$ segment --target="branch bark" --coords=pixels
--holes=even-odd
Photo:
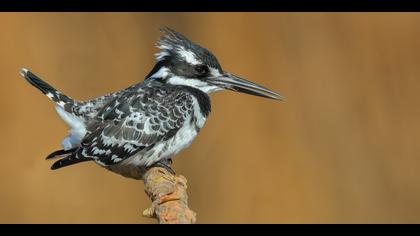
[[[196,213],[191,210],[188,206],[187,185],[187,181],[185,177],[181,175],[173,175],[165,169],[160,167],[152,167],[146,171],[143,177],[146,193],[152,201],[151,207],[143,211],[143,216],[151,218],[156,218],[160,224],[193,224],[196,220]]]

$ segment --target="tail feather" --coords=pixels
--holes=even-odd
[[[51,100],[55,102],[58,106],[64,109],[64,111],[68,112],[71,114],[73,114],[72,110],[75,105],[76,107],[77,102],[65,95],[60,92],[47,83],[42,80],[37,76],[28,70],[22,67],[20,74],[32,85],[37,88]],[[78,147],[67,150],[58,150],[48,155],[46,158],[48,161],[49,159],[62,158],[55,162],[51,167],[52,170],[58,169],[67,166],[72,165],[77,163],[92,160],[85,157],[80,157],[78,154]],[[73,117],[68,118],[68,113],[62,113],[60,109],[57,109],[64,120],[71,125],[74,121]]]
[[[75,148],[74,148],[67,150],[62,149],[60,150],[55,151],[47,156],[45,159],[48,160],[58,158],[63,158],[67,156],[72,154],[72,153],[76,151],[77,147]]]
[[[63,108],[66,108],[65,106],[67,106],[66,110],[74,106],[76,102],[74,100],[67,96],[63,94],[41,79],[30,71],[24,68],[22,68],[20,72],[21,76],[25,78],[30,84],[37,88],[50,99],[56,103],[58,105]]]
[[[55,162],[51,167],[52,170],[55,170],[64,167],[82,162],[93,160],[84,157],[80,157],[77,155],[77,151],[75,151],[69,156],[63,158]]]

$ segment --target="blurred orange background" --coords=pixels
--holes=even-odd
[[[0,145],[2,152],[0,170],[0,223],[156,223],[140,214],[151,203],[144,193],[143,183],[116,175],[92,163],[84,163],[54,171],[49,169],[52,162],[43,160],[49,153],[60,148],[61,139],[67,135],[67,128],[57,115],[51,102],[19,76],[19,69],[24,66],[72,98],[84,100],[122,89],[142,80],[154,65],[155,42],[160,35],[159,28],[163,26],[172,27],[213,52],[225,70],[279,92],[287,98],[283,103],[231,92],[221,92],[212,95],[213,110],[206,125],[191,146],[174,158],[175,170],[188,178],[190,207],[197,212],[198,223],[420,223],[420,107],[419,102],[420,80],[420,15],[408,13],[0,13],[0,104],[2,109]]]

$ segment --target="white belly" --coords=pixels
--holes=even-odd
[[[171,138],[166,141],[156,143],[153,148],[145,152],[141,152],[127,159],[124,164],[126,165],[143,166],[147,167],[161,160],[170,158],[189,146],[195,138],[197,136],[198,132],[195,127],[195,124],[190,124],[191,122],[187,121],[181,129]]]
[[[146,151],[142,151],[128,158],[120,163],[110,166],[104,167],[110,170],[126,177],[137,179],[141,179],[147,167],[161,160],[171,158],[182,150],[188,147],[192,142],[199,132],[194,127],[190,127],[190,122],[185,122],[188,123],[180,129],[175,136],[171,138],[166,141],[157,143],[152,149]]]

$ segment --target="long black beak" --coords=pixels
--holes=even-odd
[[[240,78],[236,76],[229,73],[224,73],[223,75],[215,78],[211,79],[211,83],[217,86],[227,89],[235,91],[263,97],[273,99],[279,100],[283,100],[283,97],[277,93],[257,84],[251,82]]]

